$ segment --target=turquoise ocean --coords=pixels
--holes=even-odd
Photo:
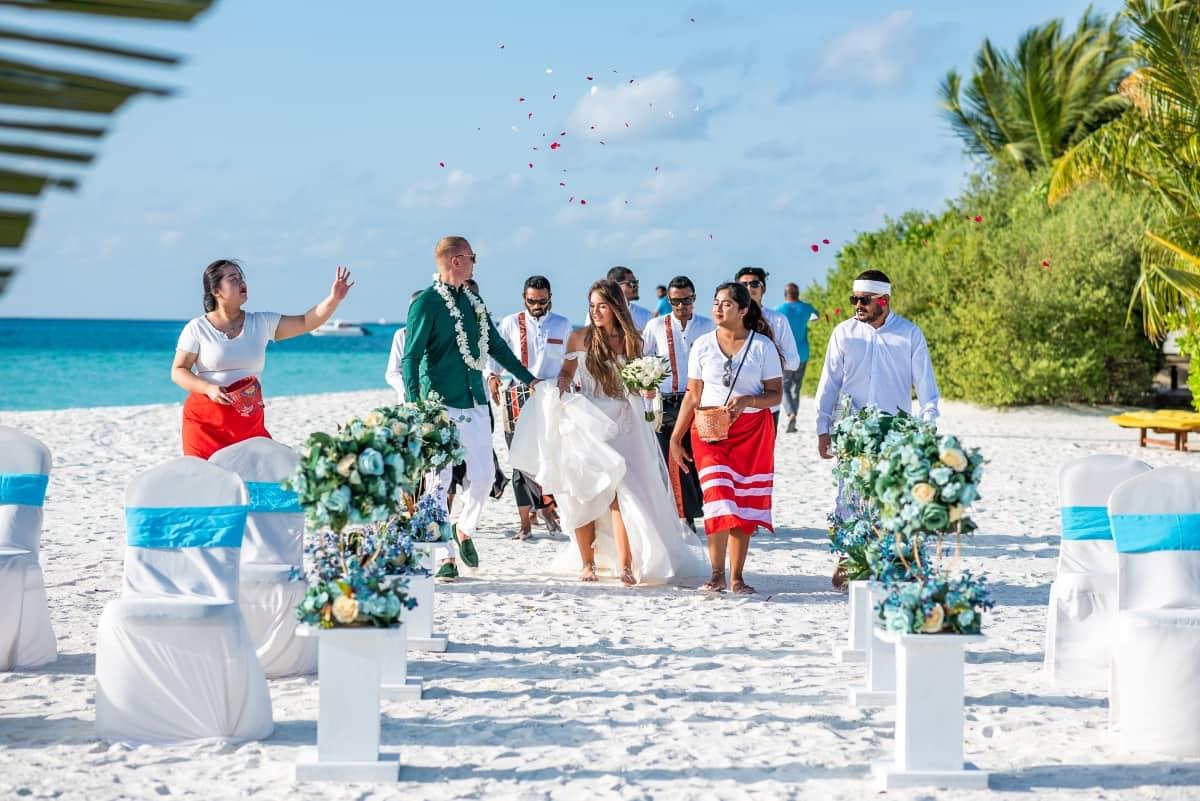
[[[0,410],[33,410],[182,402],[187,394],[169,380],[177,339],[186,321],[47,319],[0,318]],[[262,380],[265,397],[371,389],[387,389],[384,374],[392,338],[399,325],[363,325],[370,335],[358,337],[302,336],[269,345]]]

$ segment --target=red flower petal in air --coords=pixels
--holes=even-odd
[[[835,317],[840,317],[843,310],[839,307],[834,309],[834,313]]]
[[[591,81],[593,80],[593,76],[589,75],[587,77],[586,75],[586,80]]]
[[[565,182],[559,182],[559,186],[561,187],[565,187],[566,186]]]
[[[580,205],[587,205],[587,201],[584,199],[580,199]]]
[[[529,164],[528,162],[528,167],[532,169],[534,166],[534,165],[531,161]]]
[[[445,165],[444,161],[440,161],[439,164],[440,167],[444,169]]]
[[[983,219],[982,215],[976,215],[973,220],[977,223],[982,223]]]
[[[1048,260],[1043,260],[1041,264],[1043,268],[1049,268],[1050,266],[1050,261]]]
[[[594,124],[590,126],[590,130],[595,130],[596,128],[596,126]]]
[[[830,244],[830,240],[828,239],[823,239],[821,244],[828,245]]]
[[[557,149],[562,146],[557,141],[550,143],[550,149],[553,150],[557,150]]]
[[[561,133],[560,131],[560,136],[566,137],[567,133],[566,131],[562,131]]]
[[[819,251],[819,246],[816,244],[812,244],[810,247],[813,253],[814,252],[815,253]]]
[[[533,112],[528,112],[527,117],[527,119],[532,119],[534,115]]]

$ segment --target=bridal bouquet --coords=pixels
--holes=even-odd
[[[630,391],[640,393],[651,390],[657,390],[664,379],[670,377],[671,373],[668,359],[656,356],[645,356],[627,362],[621,369],[621,377],[624,384]],[[643,399],[645,407],[645,420],[653,423],[661,406],[661,399],[657,394],[653,400]]]

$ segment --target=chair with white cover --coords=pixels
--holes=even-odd
[[[1200,757],[1200,472],[1166,466],[1125,482],[1113,491],[1108,506],[1118,557],[1118,611],[1113,634],[1114,690],[1120,700],[1114,715],[1124,751]]]
[[[14,428],[0,425],[0,598],[4,599],[0,617],[0,670],[35,667],[54,661],[57,656],[56,639],[51,625],[43,576],[39,561],[39,546],[43,517],[43,506],[51,465],[51,453],[39,440]]]
[[[292,568],[303,569],[304,516],[297,495],[279,485],[298,465],[299,457],[291,448],[265,437],[255,437],[223,448],[210,457],[210,462],[239,475],[246,484],[249,498],[249,513],[242,547],[239,604],[265,674],[269,678],[315,673],[317,666],[317,638],[297,636],[296,609],[305,597],[308,583],[301,578],[291,579]]]
[[[247,492],[240,477],[194,456],[179,457],[139,475],[127,487],[125,512],[127,536],[121,597],[106,604],[98,625],[96,651],[96,729],[102,739],[132,743],[165,744],[213,740],[238,741],[266,738],[274,729],[267,683],[237,603],[240,549],[247,513]]]
[[[1150,466],[1139,460],[1118,454],[1098,454],[1073,460],[1061,469],[1059,479],[1062,533],[1056,579],[1051,585],[1048,610],[1044,665],[1054,685],[1062,687],[1103,690],[1108,688],[1110,668],[1111,631],[1117,607],[1117,559],[1109,523],[1107,506],[1110,493],[1122,482],[1151,470]]]

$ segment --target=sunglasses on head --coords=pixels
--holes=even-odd
[[[850,305],[870,305],[876,298],[876,296],[870,295],[851,295],[849,299]]]
[[[675,306],[690,306],[694,304],[695,300],[695,295],[679,298],[670,298],[669,301],[670,305]]]
[[[758,289],[763,287],[764,283],[760,280],[754,279],[755,280],[741,281],[742,285],[749,288]]]

